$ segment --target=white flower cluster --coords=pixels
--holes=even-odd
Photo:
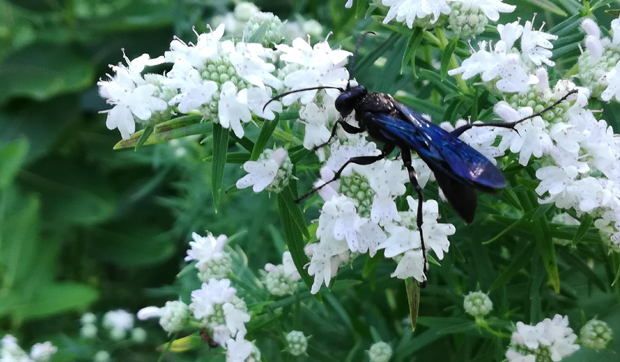
[[[83,338],[92,339],[96,337],[98,329],[96,325],[97,317],[92,313],[86,313],[82,315],[80,321],[81,325],[80,334]]]
[[[611,26],[614,35],[610,38],[601,38],[601,31],[598,25],[590,18],[586,18],[582,23],[582,28],[586,33],[585,43],[586,49],[581,55],[578,60],[578,76],[581,82],[592,91],[592,95],[606,101],[613,99],[620,101],[620,18],[612,21]]]
[[[237,290],[231,286],[231,281],[225,277],[231,272],[232,259],[223,249],[228,237],[221,235],[216,239],[209,233],[205,238],[193,232],[194,241],[190,243],[190,249],[187,253],[186,261],[197,260],[196,264],[201,280],[207,276],[212,276],[209,280],[203,282],[200,288],[191,292],[191,302],[188,307],[183,301],[169,301],[161,308],[153,306],[145,307],[138,312],[138,318],[142,320],[153,318],[159,318],[159,322],[163,329],[169,333],[180,331],[187,326],[192,318],[206,328],[211,333],[213,340],[224,348],[228,348],[227,355],[227,362],[251,362],[260,360],[260,352],[252,343],[244,339],[247,332],[245,325],[250,319],[245,301],[236,296]]]
[[[395,19],[399,22],[404,22],[410,28],[417,27],[430,28],[444,24],[446,19],[442,20],[442,15],[450,15],[449,22],[451,27],[459,37],[465,38],[482,33],[487,22],[487,18],[493,21],[497,21],[500,13],[509,13],[515,10],[516,6],[503,3],[502,0],[382,0],[382,4],[390,8],[383,22],[386,24]],[[345,5],[349,8],[352,4],[352,0]]]
[[[295,356],[299,356],[300,355],[305,354],[308,346],[308,337],[305,336],[303,332],[299,331],[290,331],[286,336],[287,348],[288,352]]]
[[[195,267],[199,271],[198,276],[201,281],[207,282],[211,279],[221,279],[226,278],[231,271],[232,267],[232,260],[229,254],[225,253],[223,249],[227,241],[226,235],[221,235],[216,238],[208,231],[206,236],[202,236],[196,233],[192,233],[193,241],[189,243],[190,247],[184,261],[196,261]]]
[[[0,361],[5,362],[46,362],[50,360],[51,356],[57,352],[57,347],[53,346],[51,342],[38,343],[32,346],[29,354],[27,353],[19,346],[16,338],[9,334],[5,334],[0,341]]]
[[[503,128],[475,127],[461,135],[461,139],[488,157],[502,157],[508,151],[519,154],[518,162],[526,167],[533,157],[540,159],[543,167],[537,170],[536,176],[541,182],[535,191],[541,196],[540,203],[554,203],[560,209],[575,209],[578,215],[585,213],[591,214],[606,240],[611,240],[616,245],[620,244],[620,199],[619,195],[620,173],[617,165],[620,160],[620,145],[611,127],[603,120],[598,120],[592,111],[586,108],[591,92],[589,88],[578,88],[570,80],[561,80],[551,89],[546,68],[533,69],[535,66],[554,65],[549,59],[551,55],[551,35],[533,29],[530,21],[523,27],[516,22],[497,26],[502,39],[497,43],[491,53],[486,50],[486,43],[481,43],[481,50],[475,53],[450,74],[462,73],[465,79],[480,74],[488,86],[493,84],[507,99],[496,104],[495,112],[507,122],[513,122],[542,111],[573,90],[578,90],[567,101],[542,115],[518,124],[513,130]],[[508,51],[520,36],[522,52]],[[586,20],[584,27],[590,31],[594,24]],[[443,124],[444,129],[452,130],[452,126]],[[494,143],[497,137],[502,137],[499,144]]]
[[[311,289],[312,293],[317,293],[323,284],[328,285],[340,266],[361,253],[368,253],[372,258],[379,249],[385,249],[384,257],[396,259],[398,264],[392,276],[403,279],[412,277],[421,282],[426,280],[424,273],[424,260],[419,232],[416,225],[417,201],[408,196],[409,211],[398,212],[394,199],[405,194],[408,176],[400,161],[382,160],[366,166],[351,164],[344,169],[341,180],[324,186],[319,192],[324,201],[316,234],[320,242],[308,246],[305,251],[312,257],[308,269],[309,275],[314,275],[314,283]],[[352,157],[378,155],[375,143],[368,143],[362,135],[351,138],[343,144],[339,141],[332,144],[331,155],[321,171],[322,178],[314,186],[321,186],[333,178],[334,174]],[[429,200],[423,206],[423,231],[426,250],[433,250],[439,259],[443,259],[443,253],[448,251],[449,245],[448,236],[455,233],[454,225],[436,223],[439,217],[437,201]],[[424,185],[430,176],[430,171],[423,175],[428,168],[419,167],[416,161],[416,168],[420,173]]]
[[[293,166],[286,150],[282,148],[274,150],[265,149],[257,161],[249,161],[243,164],[243,168],[248,174],[237,181],[236,186],[239,190],[245,188],[252,186],[255,193],[258,193],[264,190],[277,193],[281,192],[289,183]]]
[[[525,324],[521,322],[516,323],[517,331],[512,334],[511,343],[506,354],[507,360],[515,362],[557,362],[570,355],[579,349],[579,345],[575,344],[577,336],[569,326],[569,321],[567,316],[556,315],[552,320],[548,318],[539,323],[534,326]]]
[[[479,50],[475,51],[472,47],[472,56],[464,61],[461,66],[448,72],[451,75],[462,74],[463,79],[468,79],[480,74],[482,79],[490,90],[496,90],[507,93],[516,93],[528,91],[531,85],[537,84],[539,80],[535,74],[536,68],[544,64],[554,66],[554,62],[549,59],[552,55],[553,44],[549,41],[557,39],[557,36],[546,33],[541,30],[533,30],[533,20],[525,22],[525,26],[520,25],[518,21],[504,25],[498,23],[497,28],[501,38],[495,45],[482,41],[478,43]],[[520,50],[514,48],[515,44],[520,38]]]
[[[132,330],[134,326],[134,315],[124,310],[113,310],[105,313],[102,319],[102,323],[103,327],[109,330],[109,335],[112,340],[119,341],[127,337],[127,332]]]
[[[266,264],[265,269],[266,273],[265,278],[265,284],[267,289],[272,295],[279,296],[283,296],[289,294],[293,295],[297,288],[297,282],[301,277],[296,268],[290,252],[288,251],[283,253],[281,265]]]
[[[387,343],[382,341],[373,344],[370,348],[368,352],[370,361],[373,362],[388,362],[392,356],[393,352],[391,346]]]
[[[221,25],[209,33],[197,34],[197,44],[187,44],[179,39],[174,39],[165,55],[152,60],[147,53],[133,60],[125,57],[127,65],[112,66],[113,73],[108,80],[98,82],[100,93],[113,108],[107,112],[107,125],[109,129],[118,128],[124,140],[136,131],[136,122],[148,125],[153,125],[182,114],[198,114],[233,131],[237,137],[244,137],[243,124],[251,122],[253,114],[264,119],[273,120],[276,112],[282,112],[282,103],[274,101],[265,106],[272,96],[274,89],[282,92],[315,86],[344,87],[350,77],[344,65],[350,53],[339,49],[332,50],[327,41],[319,42],[312,47],[307,41],[300,38],[293,40],[292,45],[276,44],[277,54],[260,44],[222,40],[226,26]],[[314,105],[333,104],[338,91],[332,89],[319,92],[315,91],[294,94],[283,98],[284,105],[299,109],[298,98],[306,108],[312,101]],[[146,67],[170,62],[173,69],[164,75],[142,73]],[[304,122],[320,126],[320,121],[302,118]],[[305,112],[309,117],[316,116],[313,112]],[[305,141],[306,147],[311,148],[310,141]],[[280,67],[275,77],[276,63]]]
[[[271,13],[260,12],[260,10],[255,4],[248,2],[239,2],[235,7],[233,12],[214,17],[212,23],[225,25],[227,34],[246,39],[261,26],[263,22],[267,23],[267,31],[263,44],[268,45],[272,43],[278,43],[283,38],[290,41],[296,38],[310,36],[317,39],[323,36],[323,26],[314,19],[305,20],[298,16],[293,20],[282,21]]]
[[[470,292],[466,297],[465,295],[463,306],[466,313],[474,317],[483,317],[491,312],[493,308],[493,304],[491,300],[487,294],[483,292],[480,291],[476,292]]]
[[[613,338],[613,332],[609,325],[603,321],[595,319],[592,319],[583,326],[580,331],[580,340],[582,345],[593,350],[601,350],[606,348],[609,343]]]

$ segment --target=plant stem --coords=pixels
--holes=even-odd
[[[437,36],[437,40],[439,41],[438,46],[442,52],[444,51],[449,42],[446,36],[445,31],[442,27],[439,27],[434,30]],[[462,74],[457,74],[455,76],[458,85],[462,92],[469,95],[469,89],[466,83],[462,78]],[[455,69],[459,67],[456,57],[452,53],[450,60],[450,69]]]

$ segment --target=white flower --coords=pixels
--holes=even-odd
[[[98,328],[93,324],[84,324],[80,329],[80,336],[87,339],[91,339],[96,337],[98,330]]]
[[[226,361],[229,362],[245,362],[250,356],[252,352],[253,347],[252,343],[244,339],[246,333],[238,333],[235,340],[231,339],[226,341],[227,350]]]
[[[57,347],[53,346],[51,342],[48,341],[43,343],[38,343],[32,346],[30,353],[30,358],[38,362],[48,361],[52,355],[56,353],[58,349]]]
[[[240,94],[242,98],[247,98],[248,109],[258,116],[264,119],[271,120],[275,119],[274,111],[278,113],[282,112],[282,104],[278,101],[271,102],[265,107],[266,104],[271,100],[272,92],[270,88],[250,88],[241,90]]]
[[[608,86],[602,94],[601,99],[605,101],[608,101],[615,97],[616,101],[620,101],[620,62],[618,62],[614,68],[607,74],[607,80]],[[618,29],[619,34],[620,33],[620,29]]]
[[[81,324],[92,324],[96,323],[97,319],[97,318],[94,314],[89,312],[82,315],[82,316],[80,319]]]
[[[339,181],[334,181],[329,184],[325,185],[327,182],[331,181],[335,177],[335,173],[328,167],[322,167],[320,171],[321,177],[314,185],[315,188],[321,187],[318,191],[319,194],[324,201],[328,201],[335,197],[339,196],[338,190],[339,188]]]
[[[229,303],[225,303],[222,308],[223,310],[226,322],[226,326],[230,331],[233,336],[238,332],[245,334],[246,330],[245,323],[250,322],[250,315],[243,311],[235,308],[233,304]]]
[[[196,268],[200,269],[204,267],[212,260],[219,260],[223,258],[223,248],[227,241],[227,237],[224,235],[220,235],[216,240],[210,232],[204,237],[196,233],[192,233],[192,237],[194,241],[189,243],[190,247],[185,258],[185,262],[193,260],[197,260]]]
[[[449,243],[448,236],[453,235],[456,231],[454,226],[451,224],[441,224],[437,222],[439,216],[437,200],[429,200],[423,203],[423,220],[422,229],[424,237],[424,243],[427,250],[432,249],[439,259],[443,259],[444,252],[448,252],[449,248]],[[417,215],[418,200],[414,199],[408,195],[407,200],[410,210],[411,215],[409,223],[411,228],[415,215]]]
[[[218,280],[212,279],[207,283],[203,283],[201,289],[195,290],[191,293],[191,298],[192,302],[189,307],[196,318],[201,319],[209,316],[214,313],[214,305],[229,302],[235,294],[236,290],[230,286],[230,280],[226,279]]]
[[[244,130],[240,122],[249,123],[252,119],[248,106],[247,93],[237,93],[237,87],[231,82],[229,81],[223,84],[218,107],[218,116],[220,124],[225,128],[231,128],[237,137],[242,138],[244,135]]]
[[[254,4],[250,2],[240,2],[235,6],[234,11],[234,15],[236,19],[242,22],[248,21],[256,12],[260,11],[258,7]]]
[[[307,41],[298,38],[292,41],[292,46],[281,44],[275,47],[282,52],[280,59],[286,62],[299,65],[300,69],[292,72],[285,77],[284,84],[291,91],[309,87],[324,86],[345,88],[349,77],[348,71],[344,66],[348,57],[352,53],[340,49],[332,50],[327,41],[316,43],[313,48]],[[287,106],[300,99],[302,104],[308,104],[313,100],[317,92],[315,89],[311,91],[301,92],[288,95],[282,99],[283,104]],[[335,99],[339,94],[338,89],[327,89],[324,91]]]
[[[238,74],[251,84],[264,89],[266,83],[276,89],[281,88],[282,82],[271,73],[276,69],[273,64],[264,62],[264,58],[271,58],[272,54],[272,50],[268,48],[264,48],[261,44],[257,44],[240,42],[233,46],[233,42],[226,42],[222,43],[223,51],[228,52],[228,56],[230,61],[236,69]]]
[[[243,168],[249,174],[238,180],[236,184],[237,188],[241,189],[253,186],[253,190],[257,193],[262,191],[267,187],[273,183],[276,178],[279,168],[288,156],[287,150],[280,148],[272,153],[269,159],[260,159],[256,161],[249,161],[245,162]]]
[[[375,143],[366,141],[365,137],[361,136],[359,138],[353,139],[354,145],[350,144],[342,145],[339,140],[335,142],[331,145],[331,155],[326,164],[332,171],[336,172],[350,159],[354,157],[365,156],[371,156],[380,154],[381,151],[377,150]],[[365,166],[353,164],[349,164],[342,172],[342,176],[350,176],[353,170],[360,170]],[[363,173],[362,171],[357,173]]]
[[[278,296],[282,296],[288,294],[293,294],[297,287],[297,282],[301,277],[297,270],[289,251],[283,252],[282,260],[282,264],[277,266],[269,263],[264,266],[267,273],[265,280],[266,287],[271,294]]]
[[[191,69],[182,82],[178,82],[178,88],[180,88],[181,93],[173,97],[169,102],[170,105],[178,104],[179,112],[186,113],[212,101],[213,95],[217,90],[217,83],[210,80],[203,80],[197,69]]]
[[[102,325],[108,329],[117,330],[123,330],[127,331],[133,328],[134,322],[134,315],[123,310],[113,310],[115,311],[110,311],[104,314],[102,321]]]
[[[503,3],[502,0],[451,0],[461,3],[461,9],[466,11],[467,10],[481,10],[490,20],[495,21],[499,20],[499,13],[509,13],[513,12],[516,8],[516,6]]]
[[[424,282],[426,280],[426,276],[424,274],[424,261],[421,249],[417,250],[411,250],[406,252],[403,256],[398,263],[396,270],[390,275],[395,278],[402,279],[413,278],[420,282]]]
[[[345,240],[337,240],[332,237],[330,241],[327,237],[317,244],[312,244],[306,247],[306,252],[311,251],[311,262],[309,263],[308,272],[309,275],[314,275],[314,281],[311,290],[311,294],[316,294],[320,289],[323,283],[328,286],[332,277],[336,275],[340,262],[342,257],[348,256],[348,246]],[[317,234],[318,237],[318,229]]]
[[[328,119],[328,111],[324,108],[319,108],[316,103],[312,102],[301,108],[300,113],[300,118],[306,124],[303,145],[305,148],[310,150],[317,146],[326,142],[330,138],[331,132],[326,126]]]
[[[532,155],[539,158],[545,153],[550,151],[553,145],[552,141],[546,130],[545,123],[540,116],[517,124],[514,129],[504,129],[500,131],[502,135],[502,139],[498,147],[503,151],[507,149],[514,153],[519,153],[519,163],[525,166],[528,164],[529,160]],[[495,112],[503,118],[507,122],[513,122],[531,115],[534,111],[529,107],[524,107],[516,111],[505,101],[500,101],[495,108]]]
[[[107,362],[111,360],[111,358],[110,353],[104,350],[99,350],[101,351],[96,352],[93,358],[94,362]]]
[[[169,333],[175,332],[181,330],[184,326],[187,320],[189,314],[189,310],[187,305],[181,301],[168,301],[163,308],[160,308],[152,306],[142,308],[137,314],[138,319],[143,320],[154,318],[159,318],[159,322],[163,329]]]
[[[541,30],[532,30],[533,23],[531,21],[527,21],[524,27],[521,39],[521,49],[525,57],[538,66],[544,63],[549,66],[553,67],[556,63],[549,59],[553,54],[550,49],[554,48],[550,40],[557,40],[558,36],[546,33]]]
[[[385,24],[389,23],[391,20],[395,19],[399,22],[405,22],[409,28],[413,28],[413,23],[416,18],[424,18],[427,16],[432,15],[431,23],[434,24],[439,18],[440,14],[450,14],[450,7],[447,5],[445,0],[382,0],[382,4],[390,8],[383,22]]]

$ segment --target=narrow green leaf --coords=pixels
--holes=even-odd
[[[340,361],[329,354],[318,348],[312,345],[309,345],[307,351],[308,355],[312,361],[325,362],[340,362]]]
[[[226,159],[226,163],[231,164],[242,164],[250,160],[250,154],[246,152],[239,152],[237,153],[228,153]],[[213,162],[213,156],[210,156],[203,159],[204,162]]]
[[[196,124],[200,123],[203,117],[199,115],[187,115],[172,119],[168,121],[160,123],[155,126],[154,133],[159,133],[166,132]]]
[[[582,216],[580,221],[580,225],[572,241],[571,245],[574,247],[578,245],[579,243],[583,238],[589,229],[593,222],[593,219],[591,215],[585,212]]]
[[[447,94],[452,93],[459,92],[457,86],[450,81],[446,79],[447,80],[443,81],[440,75],[432,71],[425,69],[420,69],[421,74],[427,80],[436,86],[438,90],[443,94]]]
[[[213,128],[213,123],[209,122],[207,123],[200,123],[176,129],[169,131],[151,134],[143,144],[143,146],[165,142],[174,139],[182,138],[193,135],[202,134],[210,134]],[[135,147],[141,137],[143,130],[136,132],[137,136],[126,140],[119,141],[113,148],[115,150]]]
[[[137,142],[134,149],[136,152],[141,147],[142,147],[154,130],[154,126],[150,125],[147,125],[140,136],[140,137]]]
[[[568,15],[568,14],[558,6],[547,0],[526,0],[529,2],[537,6],[542,9],[563,17],[569,16]]]
[[[409,308],[410,312],[410,320],[412,331],[415,331],[417,324],[418,316],[419,312],[420,296],[420,288],[417,281],[412,278],[405,279]]]
[[[528,179],[527,178],[517,177],[517,181],[522,185],[526,187],[526,188],[530,190],[535,191],[538,186],[540,182],[540,181]]]
[[[458,41],[458,39],[455,35],[451,40],[446,46],[442,54],[441,63],[441,81],[445,80],[449,69],[448,69],[453,54],[456,48]]]
[[[396,43],[400,38],[400,34],[392,34],[387,40],[374,50],[368,54],[358,61],[355,67],[352,71],[354,76],[358,74],[363,74],[367,69],[373,65],[376,60],[380,57]],[[407,36],[410,34],[409,32]]]
[[[562,248],[560,252],[562,259],[566,261],[582,274],[602,291],[606,293],[607,289],[605,284],[588,265],[582,258],[566,249]]]
[[[270,23],[268,21],[264,21],[248,38],[247,42],[250,43],[262,43],[268,30],[269,26]]]
[[[535,220],[539,218],[544,216],[550,209],[554,207],[554,204],[548,203],[550,204],[541,204],[536,210],[532,217],[532,220]]]
[[[255,143],[252,151],[250,160],[254,161],[258,160],[259,156],[263,151],[268,141],[279,122],[279,118],[277,117],[273,120],[266,120],[263,124],[259,135]]]
[[[499,287],[505,286],[514,276],[528,264],[532,257],[533,253],[535,249],[526,245],[521,251],[512,257],[510,263],[501,273],[495,281],[489,286],[489,291],[492,291]]]
[[[212,176],[212,190],[213,194],[215,211],[217,212],[219,206],[226,162],[229,136],[229,130],[223,127],[218,123],[213,124],[213,153]]]
[[[564,20],[551,29],[550,28],[549,33],[555,35],[562,36],[577,28],[581,25],[581,21],[579,21],[582,15],[576,14]]]
[[[417,49],[420,44],[423,37],[422,34],[424,31],[424,29],[417,27],[419,28],[415,28],[408,41],[406,50],[402,59],[401,69],[400,70],[400,74],[403,74],[404,70],[411,61],[415,59],[415,54]]]
[[[24,162],[30,145],[26,139],[19,139],[6,145],[0,147],[0,190],[10,185]]]
[[[294,224],[287,206],[287,201],[283,195],[283,193],[278,193],[278,205],[280,218],[282,226],[283,235],[296,267],[308,289],[312,288],[313,281],[304,267],[309,261],[304,251],[304,243],[300,229]],[[320,295],[316,294],[315,297],[320,300]]]
[[[231,138],[249,152],[251,153],[252,152],[254,148],[254,144],[251,140],[244,136],[243,138],[239,138],[233,133],[229,133],[230,137]]]
[[[509,204],[518,209],[518,210],[522,210],[522,207],[519,202],[517,197],[513,192],[513,191],[507,188],[503,188],[500,194],[500,197]]]
[[[196,332],[189,335],[164,344],[157,347],[157,351],[162,351],[166,349],[171,352],[178,353],[196,349],[206,344],[202,339],[200,332]]]
[[[281,113],[280,113],[278,117],[280,121],[283,121],[295,119],[299,119],[299,111],[293,110],[288,110]]]
[[[383,21],[385,17],[381,15],[374,15],[370,17],[377,22],[382,26],[388,29],[393,31],[395,33],[392,35],[403,35],[407,37],[409,37],[411,34],[413,30],[401,23],[389,23],[387,24],[383,23]]]
[[[302,233],[306,238],[310,238],[307,225],[302,211],[299,205],[295,201],[295,197],[291,188],[289,184],[280,194],[282,200],[286,207],[291,219],[296,226]]]

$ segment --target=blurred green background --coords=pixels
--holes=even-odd
[[[261,269],[267,262],[279,263],[284,248],[275,201],[267,195],[235,190],[234,183],[243,174],[237,165],[228,165],[224,185],[226,192],[217,215],[214,210],[210,188],[210,164],[201,161],[211,153],[210,140],[190,139],[134,150],[112,151],[120,133],[106,130],[103,110],[109,108],[97,94],[96,81],[109,71],[108,65],[122,61],[121,47],[131,59],[147,52],[154,57],[164,53],[174,34],[187,41],[193,40],[192,26],[202,33],[206,22],[235,8],[233,2],[212,0],[0,0],[0,334],[9,333],[19,336],[24,346],[50,339],[61,346],[71,346],[79,328],[78,318],[84,312],[122,308],[134,312],[147,305],[159,304],[187,291],[177,279],[192,231],[231,235],[243,230],[245,234],[233,242],[245,251],[250,269]],[[432,268],[430,280],[437,280],[423,293],[421,315],[428,317],[414,337],[402,321],[408,314],[403,282],[388,278],[392,265],[380,263],[378,280],[366,280],[358,287],[336,292],[321,305],[310,299],[304,313],[304,333],[314,335],[311,344],[324,351],[326,361],[362,360],[363,352],[377,335],[399,349],[398,360],[409,361],[415,353],[420,360],[471,361],[501,360],[501,341],[482,336],[463,322],[462,294],[481,286],[485,291],[511,262],[511,255],[520,255],[534,246],[517,235],[485,247],[480,244],[502,230],[496,225],[482,230],[475,224],[466,228],[443,207],[442,213],[458,226],[452,249],[441,268]],[[413,76],[411,70],[398,74],[407,37],[387,38],[390,34],[370,18],[355,18],[355,10],[344,10],[344,0],[272,0],[255,2],[262,11],[271,11],[283,19],[314,18],[328,31],[333,31],[330,42],[351,50],[360,31],[369,27],[384,33],[368,40],[360,52],[369,64],[355,75],[361,83],[381,92],[406,91],[409,104],[441,121],[447,110],[433,84]],[[540,264],[536,262],[499,286],[492,295],[502,316],[552,317],[555,312],[565,312],[579,325],[583,309],[588,319],[596,315],[619,327],[618,287],[609,287],[612,270],[597,252],[589,255],[598,267],[591,272],[581,255],[567,249],[561,252],[562,293],[557,295],[540,280],[530,281]],[[568,15],[574,14],[578,1],[519,1],[517,13],[502,16],[502,21],[525,18],[538,11],[551,28]],[[576,26],[565,45],[558,69],[574,62],[582,36]],[[145,347],[116,357],[119,361],[156,360],[157,352]],[[272,343],[259,345],[268,361],[287,360],[280,353],[282,347],[274,336]],[[205,352],[186,356],[167,356],[169,360],[209,360],[213,356]],[[300,189],[309,187],[317,170],[300,171]],[[343,279],[361,279],[362,260],[351,270],[344,270]],[[383,43],[386,63],[373,65],[373,51]],[[165,335],[152,327],[152,346],[164,342]],[[432,69],[428,57],[422,53],[416,63],[418,67]],[[602,360],[617,361],[615,353],[603,352],[595,355]],[[78,349],[57,359],[73,360],[81,354]],[[616,126],[611,107],[604,112],[609,123]],[[485,196],[481,208],[493,206],[493,196]],[[601,12],[600,23],[607,25],[612,17]],[[574,359],[589,360],[589,352],[579,352]],[[539,309],[531,311],[532,298],[536,298]],[[318,215],[316,208],[309,212],[308,221]],[[539,4],[554,4],[552,10]]]

